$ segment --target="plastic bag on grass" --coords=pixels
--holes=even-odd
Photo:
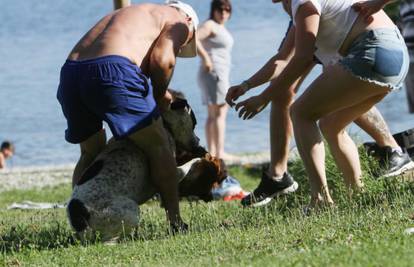
[[[239,181],[235,178],[229,175],[220,183],[218,187],[212,189],[212,194],[214,199],[217,200],[223,199],[225,201],[235,200],[239,200],[248,195],[248,192],[245,192],[242,188]]]

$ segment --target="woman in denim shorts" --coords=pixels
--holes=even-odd
[[[384,98],[388,93],[401,86],[407,73],[409,62],[407,48],[402,37],[397,28],[381,8],[387,1],[366,1],[379,6],[378,12],[367,17],[355,11],[356,0],[271,0],[275,2],[282,2],[284,8],[294,21],[295,38],[291,51],[291,56],[282,71],[274,67],[273,86],[259,94],[237,104],[236,108],[243,119],[250,119],[258,113],[282,90],[286,90],[312,65],[314,54],[324,64],[324,71],[291,106],[291,113],[296,143],[309,177],[311,192],[311,207],[333,203],[326,181],[324,137],[328,143],[338,167],[343,174],[345,183],[351,194],[362,187],[360,162],[357,148],[345,129],[351,122],[366,112],[374,105]],[[245,92],[229,91],[227,99],[230,104]]]

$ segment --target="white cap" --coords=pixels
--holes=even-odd
[[[194,27],[194,33],[193,37],[187,45],[181,48],[181,49],[177,56],[180,57],[193,57],[197,56],[196,36],[196,32],[199,22],[198,16],[194,10],[191,6],[180,1],[174,0],[166,0],[166,4],[172,7],[174,7],[180,10],[185,13],[188,17],[190,17]]]

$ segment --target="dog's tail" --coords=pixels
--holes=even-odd
[[[90,217],[90,215],[88,211],[84,205],[80,200],[76,199],[72,199],[69,203],[67,207],[68,215],[70,223],[74,229],[78,232],[82,232],[83,231],[88,227],[88,221]]]

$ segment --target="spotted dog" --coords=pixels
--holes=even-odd
[[[74,188],[67,208],[67,212],[70,224],[77,233],[88,236],[92,233],[98,232],[104,241],[116,239],[120,234],[129,233],[139,224],[139,206],[154,196],[156,189],[151,182],[148,161],[144,154],[131,140],[111,141],[104,150],[84,173]],[[191,109],[183,97],[174,91],[171,109],[162,115],[164,125],[170,137],[170,143],[172,151],[177,151],[176,160],[180,164],[191,159],[192,160],[177,169],[180,196],[196,196],[205,201],[212,200],[211,190],[214,185],[222,181],[227,175],[222,161],[212,157],[199,145],[199,139],[193,134],[196,121]]]

